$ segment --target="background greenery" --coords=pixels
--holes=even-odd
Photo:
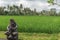
[[[11,17],[12,18],[16,21],[18,27],[18,31],[21,32],[27,32],[34,33],[32,32],[41,33],[56,33],[60,32],[60,17],[59,16],[55,17],[57,16],[0,16],[0,31],[6,31],[7,29],[6,30],[8,23],[9,25],[9,21]]]
[[[20,6],[14,5],[10,6],[12,5],[7,5],[7,7],[3,6],[5,7],[1,7],[0,5],[0,15],[19,15],[19,16],[23,15],[27,15],[31,16],[33,15],[42,16],[40,15],[47,16],[60,16],[60,12],[57,12],[56,8],[52,8],[49,10],[47,10],[37,11],[35,7],[32,11],[32,9],[28,7],[24,7],[23,4],[20,4]],[[53,2],[52,0],[51,1]],[[49,1],[49,2],[50,2],[50,1]]]

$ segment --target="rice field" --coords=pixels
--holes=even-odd
[[[18,27],[18,31],[21,32],[36,33],[59,33],[60,31],[60,16],[0,16],[0,31],[6,31],[7,27],[7,26],[9,23],[9,19],[12,18],[16,21]]]

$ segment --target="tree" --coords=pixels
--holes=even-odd
[[[19,7],[15,5],[13,5],[13,9],[14,15],[19,15],[19,10],[18,12],[19,8]]]
[[[36,8],[34,8],[34,9],[33,13],[34,11],[33,15],[39,15],[36,10]]]
[[[53,5],[54,5],[54,0],[47,0],[47,2]]]
[[[31,15],[30,11],[31,13],[31,9],[29,8],[24,8],[25,15]]]
[[[23,5],[21,3],[20,5],[20,9],[23,9]]]
[[[23,10],[23,5],[21,3],[20,6],[18,10],[20,14],[20,15],[24,15]]]
[[[4,11],[5,7],[0,7],[0,15],[4,15],[5,14]]]
[[[56,16],[56,9],[55,8],[51,8],[50,11],[50,15],[52,16]]]
[[[58,4],[57,0],[47,0],[48,3],[54,5],[56,5],[60,6],[60,4]]]

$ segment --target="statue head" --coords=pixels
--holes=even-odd
[[[16,21],[15,23],[14,19],[10,19],[10,24],[12,27],[16,27]]]

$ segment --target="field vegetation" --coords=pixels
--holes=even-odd
[[[24,32],[35,33],[59,33],[60,31],[60,17],[59,16],[55,17],[57,16],[0,16],[0,31],[6,31],[7,30],[7,26],[9,23],[9,19],[12,18],[16,21],[18,28],[19,33],[20,32]]]

